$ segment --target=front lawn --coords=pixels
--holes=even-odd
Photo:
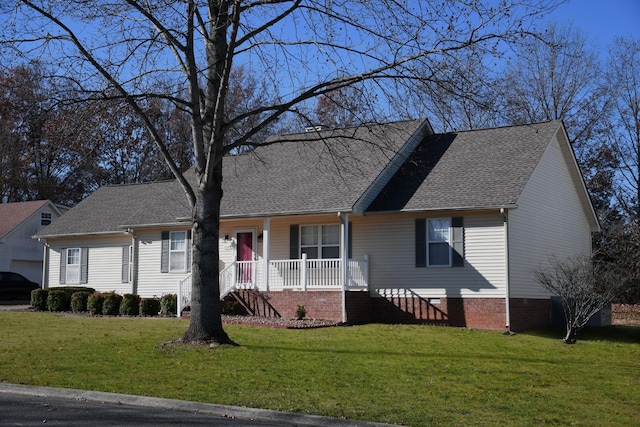
[[[417,426],[440,425],[637,425],[640,415],[640,327],[620,327],[587,331],[574,346],[561,342],[562,330],[547,330],[508,336],[495,332],[429,326],[372,325],[304,330],[274,329],[241,325],[226,325],[227,332],[241,346],[212,349],[202,347],[159,345],[180,336],[188,326],[186,320],[150,318],[93,318],[34,312],[0,312],[0,382],[95,390],[255,407]]]

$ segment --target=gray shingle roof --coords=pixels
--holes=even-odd
[[[223,217],[270,215],[349,211],[393,157],[424,121],[405,121],[386,124],[290,135],[279,137],[281,142],[259,149],[253,153],[225,158],[224,169],[222,212]]]
[[[387,124],[289,135],[271,139],[272,146],[258,148],[255,152],[224,158],[222,218],[349,211],[384,169],[391,159],[421,125],[422,121],[407,121]],[[545,123],[433,135],[426,137],[376,198],[367,211],[417,211],[506,207],[514,205],[553,136],[563,126],[559,120]],[[165,225],[175,224],[191,215],[185,194],[176,180],[143,184],[102,187],[39,233],[39,237],[123,232],[125,226]]]
[[[417,120],[290,135],[275,137],[270,140],[273,144],[256,150],[252,153],[226,157],[223,164],[223,186],[224,194],[221,207],[223,218],[346,211],[350,210],[392,158],[424,121]],[[39,233],[39,237],[123,232],[124,226],[174,224],[179,220],[190,217],[190,211],[185,194],[177,181],[101,187],[59,219]]]
[[[415,211],[506,207],[514,205],[553,136],[562,127],[561,120],[543,123],[432,135],[424,140],[371,205],[367,211]]]
[[[37,237],[110,233],[124,231],[122,227],[136,225],[167,224],[176,223],[178,219],[189,215],[189,209],[185,193],[176,181],[165,181],[152,183],[101,187],[62,216],[37,234]]]

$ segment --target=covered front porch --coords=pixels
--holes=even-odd
[[[360,254],[360,259],[355,259],[350,256],[350,226],[348,214],[340,214],[314,218],[314,225],[318,230],[318,250],[307,244],[309,239],[303,234],[308,231],[310,226],[304,225],[292,225],[290,221],[278,220],[273,235],[270,218],[262,219],[261,227],[249,222],[236,223],[223,229],[231,232],[221,232],[220,247],[220,259],[221,269],[219,277],[221,299],[238,290],[255,290],[261,292],[300,291],[368,291],[369,283],[369,258],[367,254]],[[191,304],[191,275],[177,283],[178,305],[178,317],[184,308]],[[285,243],[290,256],[288,259],[270,259],[270,253],[283,254]],[[327,231],[334,231],[332,238]]]
[[[368,291],[368,283],[369,261],[366,255],[363,260],[348,260],[345,269],[343,259],[308,259],[303,255],[303,259],[275,260],[270,260],[266,263],[259,261],[236,261],[220,272],[220,298],[222,299],[232,292],[242,289],[251,289],[264,292],[277,291],[328,291],[333,290]],[[191,274],[183,280],[178,281],[177,288],[178,302],[178,317],[184,308],[190,305],[191,297]]]

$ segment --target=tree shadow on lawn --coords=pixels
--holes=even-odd
[[[587,327],[581,331],[578,337],[578,341],[603,341],[615,343],[640,343],[640,326],[621,326],[594,327]],[[520,332],[520,334],[552,339],[562,339],[565,334],[565,329],[562,327],[550,327],[548,328],[531,330]]]

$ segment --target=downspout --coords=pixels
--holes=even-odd
[[[138,286],[137,279],[137,238],[134,231],[130,228],[127,228],[125,232],[131,235],[131,254],[130,254],[132,262],[131,269],[131,279],[132,293],[137,295],[137,284]]]
[[[500,212],[503,219],[504,235],[504,242],[505,264],[505,334],[511,334],[510,315],[510,279],[509,246],[509,239],[508,216],[508,211],[501,207]]]
[[[43,261],[42,282],[42,286],[41,284],[42,289],[48,289],[48,278],[49,264],[50,246],[45,239],[43,242]]]

